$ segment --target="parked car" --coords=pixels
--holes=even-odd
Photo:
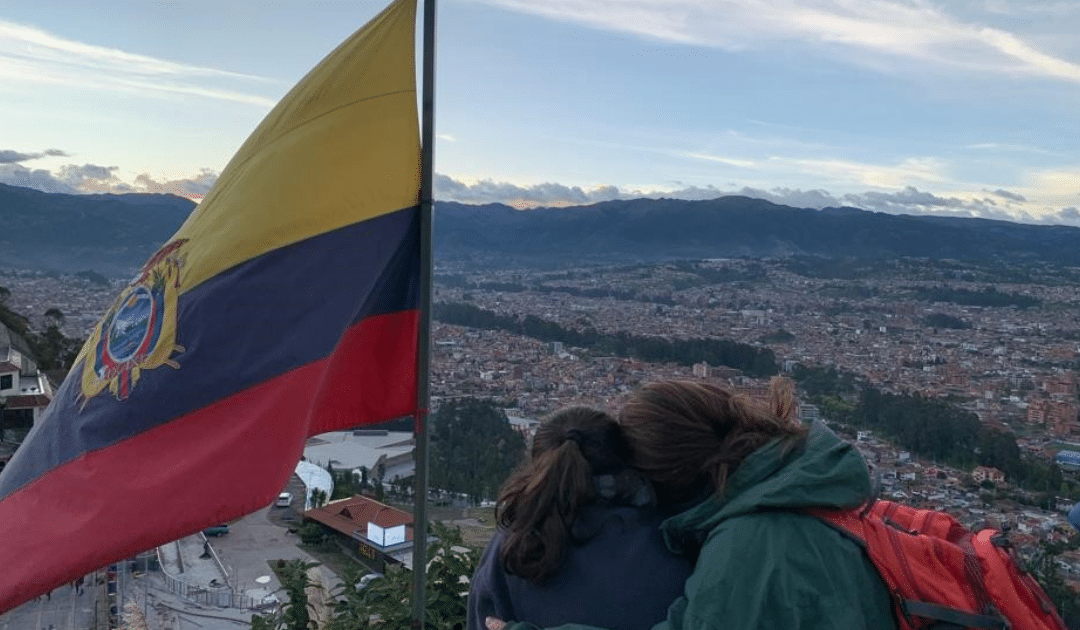
[[[278,507],[289,507],[292,501],[292,497],[291,493],[287,492],[282,492],[278,497],[275,504]]]
[[[203,530],[203,534],[208,537],[216,536],[220,536],[224,535],[228,533],[229,529],[227,524],[221,524],[219,525],[212,526]]]

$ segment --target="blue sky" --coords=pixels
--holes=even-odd
[[[436,169],[438,198],[478,203],[497,201],[521,206],[577,204],[622,197],[662,196],[698,199],[742,193],[803,207],[847,205],[888,212],[933,213],[1080,226],[1080,0],[443,0],[439,6]],[[0,182],[65,192],[146,191],[196,195],[206,191],[218,172],[274,103],[324,55],[384,6],[382,1],[351,2],[184,2],[99,1],[84,7],[46,0],[5,0],[0,9]]]

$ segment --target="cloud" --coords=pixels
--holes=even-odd
[[[218,173],[208,169],[204,169],[191,178],[157,181],[148,174],[141,174],[137,176],[133,187],[135,192],[158,193],[167,193],[194,199],[200,199],[206,195],[218,178]]]
[[[8,164],[21,162],[36,159],[47,156],[68,156],[67,152],[57,149],[48,149],[39,153],[25,153],[12,150],[0,150],[0,164]]]
[[[729,157],[719,156],[701,153],[687,153],[686,156],[708,161],[717,162],[731,166],[742,167],[751,167],[755,165],[754,161]]]
[[[1048,155],[1061,156],[1063,154],[1032,146],[1002,143],[994,143],[982,143],[966,145],[965,149],[1016,152],[1032,153],[1043,155]]]
[[[206,168],[189,178],[157,179],[146,173],[136,176],[133,182],[124,181],[117,175],[118,167],[89,164],[78,165],[70,164],[59,167],[55,173],[45,169],[29,169],[17,163],[5,163],[0,158],[0,183],[31,188],[46,192],[74,194],[85,193],[156,193],[171,194],[199,200],[211,189],[219,174]]]
[[[1058,216],[1074,224],[1080,224],[1080,209],[1073,207],[1067,207],[1069,208],[1064,208],[1059,211]]]
[[[736,193],[744,196],[763,199],[779,204],[802,208],[809,208],[820,209],[826,207],[834,207],[846,205],[842,200],[823,190],[806,190],[787,188],[775,188],[770,191],[756,188],[744,187]]]
[[[40,157],[40,154],[32,154],[22,153],[11,150],[0,150],[0,163],[14,163],[21,162],[38,157]]]
[[[1004,0],[986,0],[982,5],[983,9],[989,12],[1003,15],[1018,16],[1037,14],[1051,15],[1057,17],[1063,17],[1080,14],[1080,4],[1074,1],[1060,1],[1038,0],[1034,2],[1022,3]]]
[[[956,193],[952,195],[938,195],[909,185],[892,192],[870,191],[837,195],[821,189],[735,187],[724,189],[714,186],[686,186],[669,190],[622,189],[612,185],[602,185],[590,189],[553,183],[528,186],[482,180],[473,184],[467,184],[443,174],[435,174],[435,195],[438,200],[476,204],[501,203],[521,208],[584,205],[611,200],[649,198],[669,198],[693,200],[707,200],[733,195],[762,199],[778,204],[801,208],[850,207],[892,214],[932,215],[991,219],[1026,223],[1080,225],[1080,209],[1069,207],[1058,210],[1034,204],[1021,195],[996,190],[985,195],[978,193]],[[1000,191],[1013,195],[1006,204],[999,204],[993,197],[1001,197]]]
[[[1057,198],[1073,198],[1080,197],[1080,167],[1048,170],[1035,173],[1032,177],[1035,189],[1043,192],[1049,196]]]
[[[683,44],[735,50],[772,47],[781,42],[799,42],[805,45],[838,52],[844,60],[880,67],[883,61],[906,62],[906,67],[925,72],[931,66],[1012,76],[1028,76],[1080,83],[1080,64],[1043,52],[1011,32],[985,24],[962,21],[923,0],[904,2],[893,0],[729,0],[720,4],[712,0],[484,0],[489,4],[548,18]]]
[[[103,166],[88,164],[82,165],[66,165],[59,168],[58,178],[73,188],[76,192],[131,192],[131,187],[119,179],[114,173],[119,168],[115,166]]]
[[[43,169],[31,169],[16,163],[0,163],[0,183],[29,188],[52,193],[74,193],[78,191],[69,184],[59,179],[50,171]]]
[[[36,28],[0,19],[0,79],[9,82],[65,85],[80,90],[118,90],[145,95],[186,95],[248,104],[268,108],[273,106],[275,101],[257,94],[217,88],[211,82],[222,79],[257,81],[268,81],[261,77],[226,71],[214,68],[185,64],[61,38]]]
[[[706,200],[732,195],[751,197],[794,207],[816,209],[845,206],[893,214],[930,214],[940,216],[971,217],[1041,224],[1080,225],[1080,208],[1056,206],[1044,201],[1036,202],[1023,195],[1002,189],[940,195],[908,185],[898,190],[835,194],[823,189],[732,187],[726,189],[711,185],[704,186],[676,184],[675,188],[645,190],[605,184],[587,188],[551,182],[529,185],[482,180],[470,184],[438,172],[433,176],[436,200],[477,204],[500,203],[520,208],[588,205],[604,201],[646,198],[664,198]],[[166,193],[198,200],[207,194],[218,178],[218,173],[205,169],[188,178],[162,179],[143,173],[130,182],[118,178],[117,167],[88,164],[63,166],[55,173],[42,169],[31,170],[18,163],[0,163],[0,182],[55,193]],[[1068,172],[1039,173],[1040,181],[1056,178],[1067,179]],[[1073,197],[1080,198],[1079,184],[1073,179]]]
[[[998,189],[991,192],[998,196],[1011,201],[1020,202],[1025,202],[1028,200],[1025,196],[1002,189]]]
[[[555,183],[545,183],[529,186],[521,186],[506,182],[496,182],[489,180],[480,180],[474,184],[468,185],[441,174],[434,174],[435,198],[459,201],[467,203],[481,203],[497,202],[520,206],[557,205],[571,205],[586,204],[618,198],[621,193],[613,186],[603,186],[593,190],[587,191],[577,186],[567,186]]]
[[[739,189],[725,190],[714,186],[685,186],[670,190],[658,190],[622,189],[613,185],[600,185],[590,189],[553,183],[523,186],[510,183],[481,180],[473,184],[467,184],[446,175],[436,173],[434,181],[436,199],[476,204],[499,203],[521,207],[583,205],[612,200],[648,198],[669,198],[693,200],[708,200],[730,195],[739,195],[764,199],[780,204],[815,208],[842,205],[842,200],[822,190],[807,190],[777,188],[770,191],[747,187]]]
[[[929,192],[921,191],[914,187],[908,186],[901,191],[893,193],[886,193],[871,191],[858,194],[850,194],[844,195],[844,199],[849,203],[884,211],[895,210],[901,208],[919,208],[923,209],[950,208],[965,208],[968,204],[962,199],[951,197],[941,197]]]
[[[886,165],[835,159],[798,159],[779,157],[774,157],[769,160],[778,165],[787,165],[818,178],[827,178],[847,184],[855,182],[865,186],[896,189],[906,186],[911,182],[938,183],[945,181],[945,164],[936,158],[928,157],[907,158],[896,164]]]

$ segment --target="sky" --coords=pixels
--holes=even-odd
[[[922,213],[1080,226],[1080,1],[1048,0],[441,0],[438,6],[435,169],[436,199],[478,203],[501,202],[519,207],[575,205],[620,198],[659,197],[707,199],[736,193],[801,207],[849,206],[892,213]],[[0,182],[55,192],[170,192],[198,199],[266,113],[319,60],[386,5],[382,0],[339,2],[243,0],[73,3],[50,0],[4,0],[0,10]]]

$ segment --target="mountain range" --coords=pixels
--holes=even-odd
[[[731,196],[710,200],[641,199],[603,202],[586,206],[519,210],[501,204],[473,205],[438,201],[434,221],[434,249],[439,260],[501,266],[556,266],[593,262],[622,263],[677,259],[806,256],[871,258],[912,257],[985,261],[1042,261],[1080,265],[1080,228],[1025,224],[996,220],[918,215],[895,215],[850,208],[800,209],[742,196]],[[91,270],[113,276],[133,273],[181,225],[196,204],[181,197],[160,194],[78,195],[50,193],[0,184],[0,268],[47,269],[65,272]]]
[[[0,268],[51,270],[63,272],[90,270],[110,276],[127,276],[139,268],[183,222],[195,206],[194,202],[181,197],[165,194],[102,194],[80,195],[41,192],[33,189],[0,184]]]

